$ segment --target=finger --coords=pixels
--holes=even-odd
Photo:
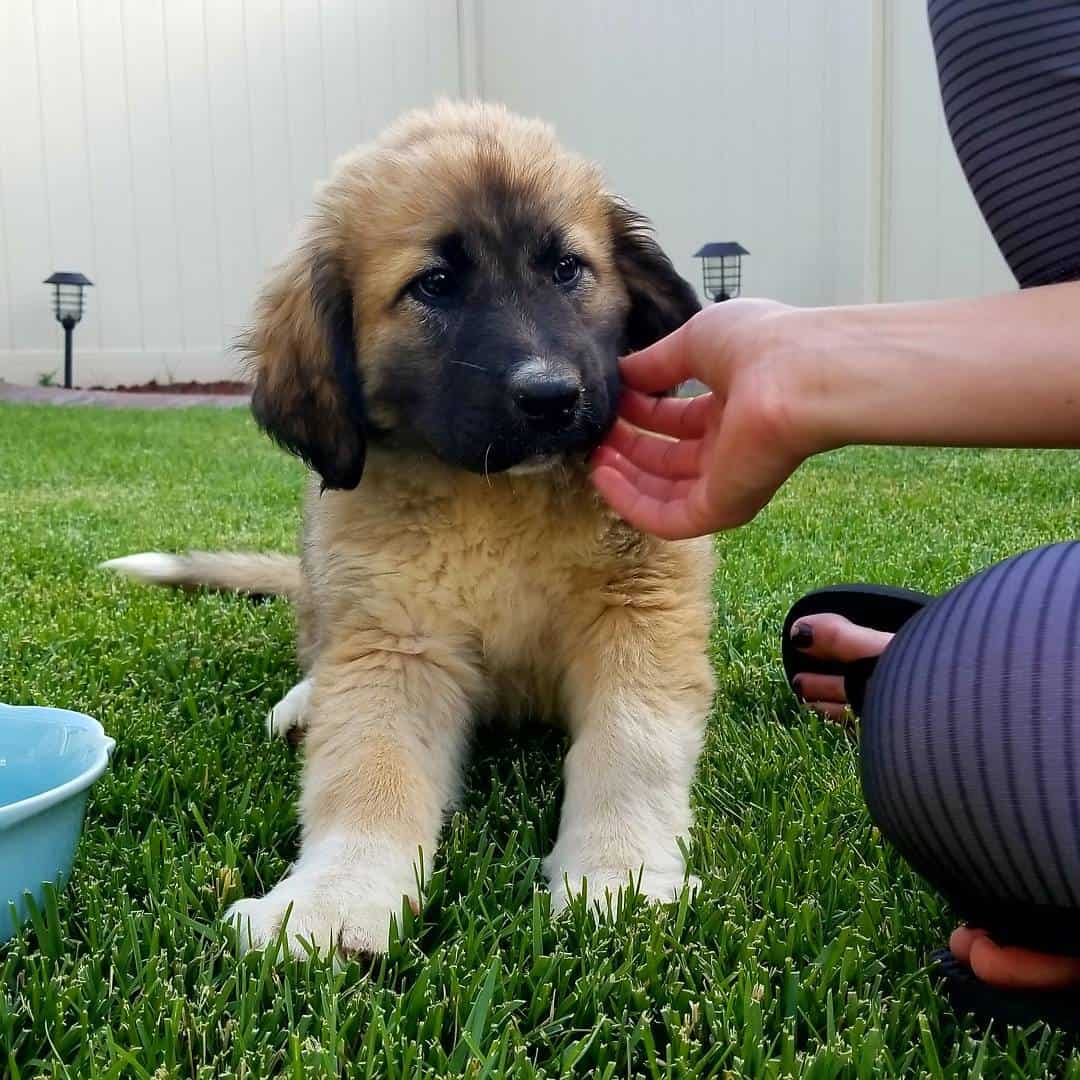
[[[651,497],[666,501],[685,497],[692,482],[688,480],[674,480],[649,473],[641,469],[610,446],[602,446],[593,454],[592,463],[594,468],[602,466],[615,468],[640,491]]]
[[[847,700],[844,680],[843,676],[827,675],[805,672],[795,677],[793,684],[796,693],[806,701],[846,704]]]
[[[601,465],[593,469],[592,480],[600,494],[621,518],[640,529],[665,539],[684,539],[702,534],[703,530],[688,490],[680,496],[674,493],[681,485],[671,481],[670,497],[662,497],[645,493],[616,467]]]
[[[959,926],[953,932],[949,940],[949,949],[957,960],[965,965],[970,966],[970,954],[972,946],[977,939],[987,936],[987,931],[966,926]]]
[[[619,412],[622,417],[639,428],[680,439],[698,439],[704,435],[714,400],[712,393],[690,398],[658,398],[630,389],[624,389],[620,399]]]
[[[700,474],[701,440],[674,440],[650,434],[634,427],[622,420],[617,420],[604,442],[646,472],[674,479],[684,479],[694,477]]]
[[[620,374],[625,384],[645,393],[653,393],[671,389],[691,377],[687,330],[688,322],[669,335],[645,349],[622,358],[620,362]]]
[[[970,953],[970,966],[977,977],[991,985],[1004,989],[1058,990],[1080,985],[1080,957],[1041,953],[1018,947],[1000,946],[986,936],[972,942]]]

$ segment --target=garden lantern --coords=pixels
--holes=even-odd
[[[711,242],[705,244],[696,252],[694,257],[702,259],[703,273],[703,287],[705,294],[710,300],[718,302],[730,299],[739,295],[741,284],[741,257],[750,253],[738,242]]]
[[[70,389],[72,385],[72,338],[74,326],[82,319],[84,305],[83,292],[84,288],[93,284],[89,279],[79,272],[55,272],[44,283],[52,285],[54,289],[54,313],[57,320],[63,327],[65,334],[65,353],[64,386]]]

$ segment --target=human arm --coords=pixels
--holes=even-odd
[[[751,519],[807,456],[851,444],[1048,448],[1080,446],[1080,282],[970,300],[800,310],[763,300],[738,300],[712,305],[667,338],[621,362],[625,389],[620,419],[594,458],[593,479],[599,491],[618,513],[636,526],[672,539],[733,527]],[[695,399],[651,398],[691,377],[703,381],[712,393]]]

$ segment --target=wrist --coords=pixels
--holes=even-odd
[[[780,434],[795,456],[802,459],[846,445],[854,440],[848,423],[853,404],[849,400],[856,382],[849,376],[854,368],[853,358],[862,351],[856,341],[862,334],[846,313],[856,309],[809,309],[791,308],[778,313],[770,319],[764,353],[769,359],[776,402],[775,413]]]
[[[792,425],[796,435],[814,454],[854,444],[925,443],[923,432],[927,419],[940,405],[943,345],[950,340],[947,304],[880,304],[829,308],[792,310],[790,324],[784,327],[782,352],[787,358],[789,392],[792,397]]]
[[[752,366],[769,375],[762,399],[779,437],[796,458],[852,444],[1074,447],[1080,444],[1080,369],[1077,364],[1077,299],[1080,282],[969,300],[870,305],[820,309],[780,309],[761,322]]]

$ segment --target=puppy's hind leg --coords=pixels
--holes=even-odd
[[[279,702],[270,710],[266,718],[267,733],[272,738],[284,738],[295,744],[299,742],[307,728],[309,719],[313,684],[309,673],[317,661],[320,642],[318,612],[304,578],[301,578],[301,585],[295,592],[294,598],[297,626],[297,647],[298,659],[306,677],[291,688]]]
[[[312,694],[312,679],[307,677],[293,686],[269,712],[266,719],[267,734],[272,738],[296,738],[307,728]]]

